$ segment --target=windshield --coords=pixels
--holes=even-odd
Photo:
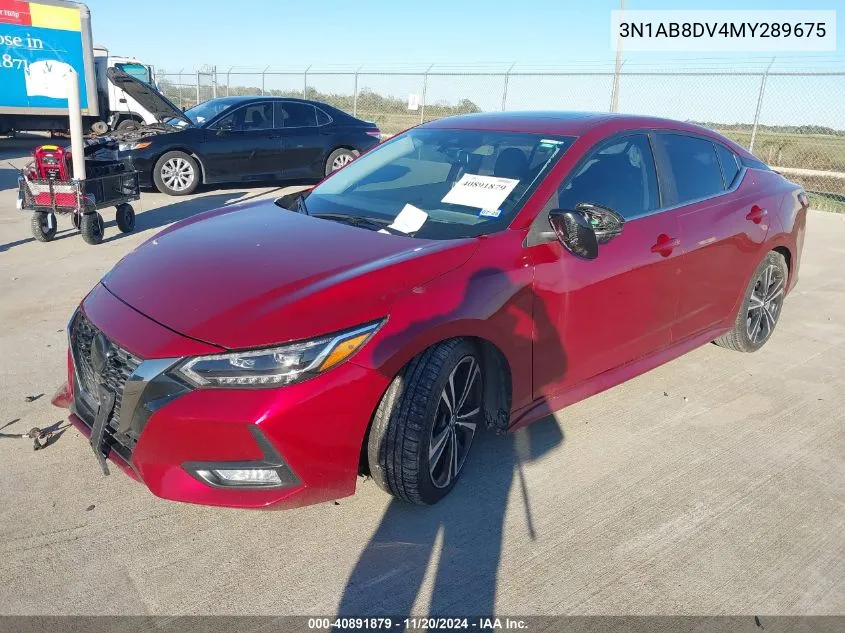
[[[404,233],[426,239],[449,239],[474,236],[499,231],[506,227],[530,194],[575,139],[568,137],[495,131],[416,128],[396,137],[357,159],[311,191],[307,198],[307,211],[312,215],[340,213],[357,218],[387,223]]]
[[[145,83],[150,84],[151,80],[150,71],[148,67],[139,63],[115,63],[116,68]]]
[[[213,99],[199,104],[184,111],[184,114],[191,120],[194,125],[202,125],[210,120],[226,109],[239,102],[237,98],[225,98]],[[172,118],[166,122],[174,125],[183,126],[187,125],[185,121],[176,118]]]

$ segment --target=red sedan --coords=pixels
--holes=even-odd
[[[68,386],[58,400],[71,405],[71,421],[88,437],[104,471],[111,461],[160,497],[187,502],[248,508],[299,506],[353,494],[358,474],[368,474],[387,492],[417,505],[437,502],[456,485],[476,434],[484,428],[507,432],[635,376],[709,342],[747,353],[761,348],[772,335],[799,270],[808,201],[805,192],[728,139],[698,126],[655,118],[579,113],[505,113],[459,116],[425,124],[385,142],[302,195],[215,210],[171,226],[126,256],[86,297],[69,324]]]

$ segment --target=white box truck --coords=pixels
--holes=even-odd
[[[103,133],[109,129],[124,128],[135,123],[156,123],[156,117],[139,103],[108,80],[106,72],[109,67],[115,67],[148,83],[153,83],[152,68],[135,58],[111,56],[107,49],[92,44],[90,11],[85,4],[61,0],[41,0],[34,2],[23,0],[0,0],[0,135],[19,130],[67,131],[68,126],[66,84],[65,76],[69,68],[75,69],[80,79],[80,94],[84,125],[96,132]]]

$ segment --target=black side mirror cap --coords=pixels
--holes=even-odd
[[[549,212],[549,222],[557,237],[563,246],[573,254],[584,259],[591,260],[598,256],[598,241],[596,233],[592,225],[583,212],[570,210],[554,209]]]

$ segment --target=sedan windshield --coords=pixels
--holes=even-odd
[[[226,109],[239,102],[238,98],[228,98],[224,97],[207,101],[185,110],[184,114],[191,120],[194,125],[202,125],[210,120]],[[184,121],[174,118],[168,121],[168,123],[182,127],[187,125]]]
[[[390,233],[401,233],[425,239],[453,239],[495,232],[507,227],[524,202],[573,142],[574,138],[535,134],[480,130],[416,128],[391,139],[348,165],[311,191],[306,200],[307,214],[366,227],[384,227]]]

